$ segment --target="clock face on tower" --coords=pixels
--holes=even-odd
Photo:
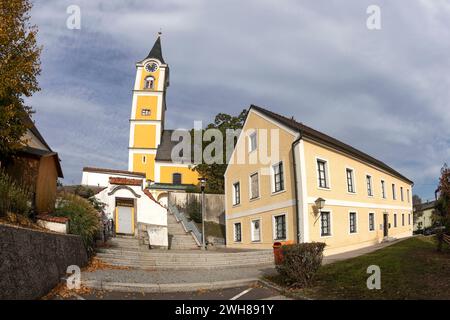
[[[145,70],[148,72],[154,72],[158,69],[158,65],[154,62],[150,62],[145,65]]]

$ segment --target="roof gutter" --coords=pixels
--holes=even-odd
[[[294,177],[294,181],[295,201],[295,210],[297,225],[297,230],[296,235],[297,243],[300,243],[301,239],[300,234],[300,230],[299,226],[300,218],[298,201],[299,201],[298,193],[297,176],[296,162],[295,151],[295,146],[299,143],[302,138],[302,133],[299,131],[300,136],[293,142],[291,147],[292,153],[293,163]]]

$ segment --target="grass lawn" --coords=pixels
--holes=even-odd
[[[420,236],[405,240],[374,252],[358,257],[322,266],[318,273],[313,287],[305,289],[288,289],[283,293],[294,298],[308,297],[314,299],[450,299],[450,251],[448,247],[444,247],[444,253],[438,253],[433,238]],[[381,290],[369,290],[366,285],[367,278],[371,275],[366,273],[367,267],[371,265],[378,265],[381,270]],[[269,280],[279,283],[281,282],[279,277],[274,277]]]

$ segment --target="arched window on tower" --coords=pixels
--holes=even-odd
[[[182,182],[182,175],[179,173],[174,173],[172,176],[172,183],[175,185],[180,185]]]
[[[154,87],[154,78],[152,76],[148,76],[145,78],[144,89],[153,89]]]

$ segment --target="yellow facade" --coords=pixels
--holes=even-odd
[[[148,57],[136,64],[136,78],[133,93],[133,99],[130,123],[130,133],[128,169],[132,171],[145,173],[147,179],[157,183],[172,183],[174,173],[180,173],[182,176],[182,184],[198,184],[198,174],[185,166],[169,162],[169,164],[158,165],[156,159],[164,130],[165,112],[165,97],[167,88],[169,84],[168,79],[169,69],[161,55],[160,39],[158,38]]]
[[[152,148],[152,149],[157,147],[156,134],[156,129],[157,129],[156,125],[152,124],[136,124],[134,128],[134,143],[133,147],[136,148]]]
[[[189,167],[172,165],[173,166],[161,166],[160,169],[160,181],[158,182],[165,183],[172,183],[173,179],[173,174],[177,173],[181,174],[182,179],[181,183],[184,184],[191,184],[196,185],[198,182],[198,173],[190,168]]]
[[[155,159],[155,154],[141,153],[135,153],[133,156],[133,167],[136,172],[141,172],[146,174],[146,178],[150,180],[154,180],[155,179],[154,175]]]
[[[318,241],[327,243],[326,255],[350,250],[378,243],[385,239],[383,218],[386,213],[389,225],[387,237],[399,238],[412,235],[412,183],[387,171],[344,152],[300,136],[296,131],[271,118],[266,115],[251,109],[233,155],[234,163],[229,165],[225,175],[227,246],[237,248],[269,249],[275,241],[288,242],[307,242]],[[267,150],[271,150],[269,134],[262,135],[263,130],[268,131],[275,129],[279,131],[278,148],[279,159],[272,159],[270,163],[258,162],[251,164],[249,160],[261,151],[266,140],[268,145]],[[317,159],[326,161],[329,188],[319,188]],[[275,192],[274,187],[275,181],[274,172],[271,167],[282,160],[284,190]],[[258,172],[259,196],[250,200],[250,176]],[[331,235],[322,236],[321,212],[329,212]],[[355,193],[348,192],[346,168],[353,170]],[[280,234],[275,231],[283,223],[276,223],[274,216],[285,215],[284,229],[286,236],[280,238]],[[249,135],[257,130],[257,150],[250,152]],[[320,197],[325,199],[325,206],[319,213],[313,201]],[[260,237],[256,236],[251,222],[256,219],[260,219]],[[350,231],[350,212],[356,214],[356,230]],[[240,203],[236,205],[235,186],[236,181],[240,186]],[[235,238],[235,223],[240,223],[241,240]],[[367,175],[371,177],[372,196],[368,195]],[[369,213],[374,213],[373,230],[369,230]],[[245,157],[244,164],[236,163],[238,152]],[[385,186],[385,199],[381,195],[381,179]],[[392,194],[392,184],[395,184],[396,200]],[[394,226],[394,213],[397,217],[397,222]],[[399,191],[403,189],[403,200]],[[293,158],[295,152],[295,165]]]
[[[160,69],[159,69],[154,72],[148,72],[143,68],[144,69],[140,70],[140,77],[139,90],[147,90],[145,87],[145,81],[146,77],[150,76],[154,78],[154,89],[152,90],[156,91],[158,87],[159,89],[160,73]],[[164,79],[161,79],[161,81],[164,81]]]
[[[138,96],[137,99],[137,106],[135,115],[135,119],[140,120],[159,120],[158,115],[158,96]],[[147,111],[146,112],[150,111],[150,114],[146,115],[143,111]]]

